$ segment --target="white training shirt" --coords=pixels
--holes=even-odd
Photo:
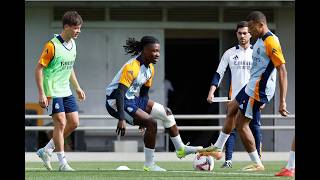
[[[234,99],[239,92],[248,82],[250,78],[250,71],[252,63],[252,54],[253,50],[251,45],[246,49],[245,49],[239,45],[237,45],[227,50],[223,55],[220,62],[216,72],[221,76],[217,78],[218,82],[218,86],[219,86],[226,70],[229,65],[231,72],[231,85],[229,94],[232,100],[233,99]]]

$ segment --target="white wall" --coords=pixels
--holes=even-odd
[[[294,9],[280,9],[276,11],[276,23],[277,29],[275,33],[279,38],[284,56],[286,61],[286,66],[288,74],[288,89],[286,101],[288,111],[293,114],[295,114],[295,14]],[[289,151],[291,146],[292,139],[294,135],[294,131],[290,130],[291,131],[283,130],[275,130],[275,151]],[[294,125],[296,120],[288,120],[280,119],[275,121],[275,125]],[[277,88],[275,99],[275,112],[279,113],[278,112],[279,104],[279,88]],[[276,85],[279,86],[279,84]]]
[[[49,18],[50,20],[51,10],[48,8],[26,8],[25,15],[25,102],[38,102],[38,98],[35,80],[34,75],[34,69],[39,57],[46,42],[51,39],[50,30],[50,23]]]
[[[151,99],[162,104],[164,103],[164,86],[162,82],[164,78],[164,34],[163,30],[153,29],[126,29],[104,28],[86,28],[84,23],[81,34],[76,40],[77,46],[77,58],[74,67],[80,86],[86,91],[87,99],[83,103],[79,103],[79,114],[108,114],[105,108],[105,88],[111,81],[123,64],[131,58],[130,55],[125,55],[123,47],[128,37],[135,37],[138,41],[145,35],[151,35],[159,39],[161,46],[161,52],[160,60],[155,66],[155,76],[152,87],[149,94]],[[26,8],[25,38],[25,98],[25,102],[38,102],[37,90],[34,78],[34,68],[40,55],[45,42],[51,39],[53,35],[61,32],[61,28],[54,27],[51,18],[51,9],[47,8]],[[81,120],[80,125],[107,125],[114,126],[116,121],[94,120]]]

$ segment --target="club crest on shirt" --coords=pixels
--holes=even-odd
[[[134,111],[133,110],[133,108],[131,107],[127,107],[127,110],[130,112]]]
[[[55,109],[59,109],[60,108],[58,103],[55,104]]]

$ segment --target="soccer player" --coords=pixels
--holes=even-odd
[[[258,154],[253,135],[249,127],[249,123],[253,118],[253,114],[260,110],[260,107],[264,104],[269,102],[274,95],[276,84],[277,71],[279,75],[280,95],[279,100],[279,113],[283,116],[287,116],[289,113],[286,108],[287,80],[287,73],[285,65],[285,60],[281,48],[280,43],[276,35],[271,32],[268,28],[265,15],[259,11],[253,11],[248,15],[247,19],[249,31],[252,37],[257,38],[257,40],[253,48],[253,61],[250,73],[250,79],[246,86],[243,87],[234,99],[227,106],[227,116],[222,130],[215,144],[206,148],[200,150],[199,152],[203,154],[209,154],[220,160],[222,156],[222,149],[230,135],[233,128],[236,127],[238,132],[247,152],[249,153],[250,158],[254,163],[243,168],[242,171],[263,171],[264,167]]]
[[[155,164],[154,157],[157,129],[157,120],[161,120],[164,126],[168,131],[175,148],[177,157],[180,158],[184,157],[189,154],[198,152],[197,150],[202,149],[202,145],[197,147],[185,145],[182,141],[176,123],[175,119],[170,109],[158,103],[151,100],[148,95],[149,89],[152,85],[154,74],[154,64],[156,64],[160,56],[160,45],[158,40],[151,36],[144,36],[140,41],[136,41],[133,37],[128,39],[124,48],[126,53],[133,56],[128,62],[123,65],[110,84],[106,88],[106,108],[110,115],[118,119],[118,122],[116,132],[122,136],[125,136],[126,123],[145,128],[144,139],[144,144],[145,162],[143,167],[144,171],[167,171]]]
[[[214,98],[214,93],[217,88],[220,84],[228,65],[231,71],[231,85],[229,93],[229,98],[234,99],[241,89],[246,85],[249,80],[250,76],[250,72],[252,61],[252,53],[253,51],[250,42],[251,35],[248,31],[248,24],[246,21],[242,21],[237,24],[236,30],[236,34],[239,44],[227,50],[223,55],[220,62],[216,72],[214,74],[211,85],[208,95],[207,100],[210,103],[212,103]],[[232,168],[232,155],[236,137],[236,129],[233,129],[225,145],[225,161],[221,168]],[[259,110],[253,115],[253,119],[251,120],[249,125],[254,137],[259,156],[260,156],[260,144],[261,140],[260,117],[261,115]]]
[[[282,176],[293,177],[295,174],[295,138],[294,138],[291,146],[291,150],[289,154],[289,159],[285,168],[282,168],[280,172],[276,173],[275,176]]]
[[[80,15],[75,11],[68,11],[63,15],[62,20],[63,29],[61,33],[57,35],[55,34],[53,38],[45,44],[41,55],[35,69],[35,77],[39,95],[39,103],[42,108],[47,108],[52,100],[52,111],[51,115],[54,123],[53,137],[45,147],[41,148],[37,151],[37,155],[41,158],[45,166],[48,170],[52,170],[52,167],[50,163],[50,159],[54,150],[55,150],[60,164],[59,171],[74,171],[74,169],[69,166],[64,153],[64,138],[68,137],[77,127],[79,125],[78,108],[75,98],[72,94],[70,87],[70,81],[77,94],[79,101],[85,100],[85,93],[81,88],[77,80],[73,66],[76,59],[76,45],[74,39],[76,39],[81,31],[81,26],[83,21]]]

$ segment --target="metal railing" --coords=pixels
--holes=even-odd
[[[226,118],[226,114],[222,115],[174,115],[175,119],[191,120],[198,119],[204,119],[217,120]],[[117,135],[115,132],[116,126],[80,126],[75,129],[76,131],[85,130],[95,131],[102,130],[106,133],[110,133],[112,135]],[[221,130],[223,126],[179,126],[179,131],[200,131],[217,130]],[[79,115],[79,119],[85,119],[89,120],[98,119],[112,119],[116,120],[115,118],[109,115]],[[282,126],[261,126],[261,130],[294,130],[295,126],[280,125]],[[284,117],[280,115],[270,114],[261,115],[261,119],[272,119],[270,120],[279,119],[295,119],[295,114]],[[42,131],[53,130],[54,126],[25,126],[25,131]],[[158,126],[158,133],[162,133],[166,134],[164,135],[166,140],[165,147],[167,153],[169,150],[169,137],[168,133],[164,133],[166,131],[163,126]],[[35,120],[40,119],[51,119],[51,116],[47,115],[25,115],[25,119],[31,119]],[[126,133],[133,133],[137,134],[138,126],[126,126]],[[117,139],[120,140],[120,136],[118,136]]]
[[[222,119],[226,117],[225,113],[222,115],[174,115],[175,119],[193,120],[196,119]],[[217,130],[221,130],[223,126],[179,126],[179,130],[186,131],[196,131]],[[114,131],[115,127],[107,126],[80,126],[75,130],[101,130]],[[294,130],[296,126],[288,126],[283,125],[279,126],[261,126],[262,131],[263,130]],[[79,119],[99,119],[103,120],[104,119],[115,119],[115,118],[109,115],[79,115]],[[270,114],[261,115],[262,120],[263,119],[295,119],[295,115],[290,115],[286,117],[280,116],[282,115]],[[25,130],[28,131],[39,131],[52,130],[54,126],[25,126]],[[51,116],[47,115],[25,115],[25,119],[35,119],[33,120],[42,119],[51,119]],[[125,128],[130,131],[135,130],[138,128],[129,126],[129,127]],[[159,126],[158,130],[163,133],[164,129],[162,126]]]

